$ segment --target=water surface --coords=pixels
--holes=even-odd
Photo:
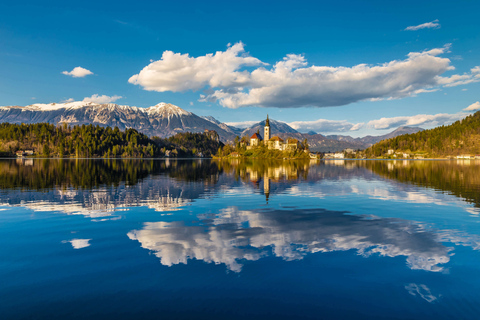
[[[106,319],[157,319],[161,318],[256,319],[324,318],[329,319],[477,319],[480,312],[480,224],[480,161],[312,161],[110,160],[81,160],[15,159],[0,161],[0,313],[3,319]]]

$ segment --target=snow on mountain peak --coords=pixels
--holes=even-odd
[[[167,117],[169,118],[173,116],[190,115],[191,115],[191,113],[179,107],[172,104],[162,102],[154,106],[145,109],[145,110],[148,114],[149,115],[157,115],[163,117]]]
[[[91,102],[77,101],[73,101],[75,102],[58,103],[40,104],[41,103],[29,105],[25,107],[23,107],[24,110],[39,111],[52,111],[62,109],[70,109],[79,108],[87,106],[94,106],[98,105],[98,104]]]

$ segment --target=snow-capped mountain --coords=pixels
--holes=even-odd
[[[31,123],[46,122],[54,124],[63,123],[74,125],[91,124],[103,126],[118,127],[122,130],[133,128],[150,136],[168,137],[179,132],[202,132],[206,129],[217,131],[223,141],[233,140],[236,134],[228,126],[210,121],[202,118],[177,106],[166,103],[162,103],[146,108],[112,104],[98,104],[90,102],[71,102],[67,103],[35,104],[24,107],[14,106],[0,107],[0,122],[21,123]]]

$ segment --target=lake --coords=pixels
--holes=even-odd
[[[256,161],[97,159],[6,159],[0,161],[0,310],[1,319],[290,319],[478,319],[480,310],[480,161],[378,161],[374,160],[278,161]]]

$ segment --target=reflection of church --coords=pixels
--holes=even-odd
[[[289,184],[284,182],[297,180],[303,173],[307,173],[311,162],[301,164],[297,162],[295,163],[282,162],[274,166],[250,167],[245,168],[244,175],[258,189],[260,189],[263,181],[263,190],[267,203],[268,203],[271,191],[272,183],[274,187],[273,191],[280,185],[285,186]]]
[[[247,147],[247,150],[261,145],[262,143],[268,147],[268,149],[274,149],[282,151],[293,151],[298,148],[299,142],[297,139],[290,138],[285,141],[281,138],[277,136],[271,137],[270,124],[269,118],[267,114],[267,117],[264,128],[264,139],[260,136],[259,132],[253,134],[250,138],[250,146]]]

